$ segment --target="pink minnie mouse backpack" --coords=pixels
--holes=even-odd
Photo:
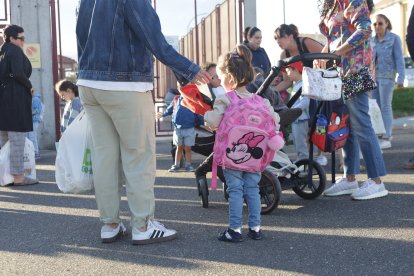
[[[221,166],[223,169],[227,168],[241,171],[254,172],[262,172],[273,159],[275,152],[283,147],[284,143],[281,132],[277,135],[276,131],[280,128],[274,121],[272,114],[265,105],[263,98],[255,94],[249,98],[239,98],[235,91],[231,91],[226,94],[230,101],[230,105],[228,106],[217,131],[214,147],[214,153],[212,177],[212,189],[215,190],[216,186],[216,175],[217,165]]]

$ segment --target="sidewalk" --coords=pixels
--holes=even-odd
[[[169,141],[157,142],[157,177],[155,182],[156,218],[168,227],[178,230],[179,236],[177,240],[166,243],[143,246],[131,246],[130,235],[112,244],[102,244],[99,238],[100,224],[93,194],[79,195],[64,194],[57,189],[54,178],[55,151],[43,151],[37,167],[38,176],[42,184],[24,187],[0,188],[0,275],[305,275],[411,275],[414,270],[414,176],[412,171],[401,169],[401,163],[414,155],[414,129],[395,127],[393,148],[383,151],[388,173],[384,180],[389,193],[389,197],[360,202],[352,201],[349,196],[335,198],[321,197],[315,200],[303,200],[290,190],[283,191],[280,206],[270,214],[262,217],[262,228],[266,239],[259,241],[247,240],[239,244],[230,244],[217,241],[217,234],[227,227],[228,206],[220,187],[209,195],[210,205],[208,209],[201,208],[193,173],[167,173],[172,161]],[[121,217],[127,226],[129,217],[128,206],[123,190],[121,208]],[[205,158],[194,154],[194,164]],[[357,180],[362,181],[367,177],[361,174]],[[248,221],[244,207],[244,222]],[[242,227],[246,234],[246,224]]]
[[[414,116],[411,116],[407,117],[403,117],[395,119],[394,118],[393,124],[394,128],[408,128],[413,129],[414,127]]]

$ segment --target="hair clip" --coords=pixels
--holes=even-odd
[[[238,53],[236,48],[231,52],[230,53],[230,58],[240,58],[240,55]]]

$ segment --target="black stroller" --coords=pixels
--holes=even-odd
[[[313,199],[319,197],[325,189],[326,181],[326,175],[324,170],[318,163],[313,162],[312,158],[299,160],[298,162],[292,163],[285,153],[281,151],[276,154],[273,162],[263,171],[259,186],[262,206],[261,213],[265,214],[269,213],[278,206],[281,196],[282,190],[292,189],[296,194],[305,199]],[[199,166],[195,171],[196,180],[198,191],[200,197],[204,208],[208,208],[208,200],[209,190],[206,176],[208,172],[212,171],[214,141],[215,137],[214,133],[198,129],[198,133],[201,131],[208,135],[196,135],[196,145],[192,147],[193,151],[208,157]],[[325,59],[339,63],[340,57],[334,54],[322,53],[306,53],[299,55],[278,61],[277,65],[273,67],[271,72],[264,81],[257,91],[257,95],[262,95],[268,88],[273,79],[279,74],[281,70],[289,65],[298,61],[321,59]],[[281,119],[280,126],[283,128],[290,124],[298,118],[302,112],[294,109],[289,109],[288,112],[279,112]],[[224,196],[227,201],[228,198],[225,181],[223,173],[219,166],[217,172],[218,177],[223,183]],[[300,91],[288,102],[287,107],[290,108],[300,95]],[[311,122],[316,121],[312,117]],[[314,126],[310,128],[314,131]]]

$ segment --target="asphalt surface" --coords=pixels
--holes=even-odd
[[[366,201],[353,201],[347,196],[333,198],[321,197],[315,200],[303,200],[291,191],[283,191],[280,206],[269,215],[262,216],[262,228],[266,236],[262,241],[246,240],[238,245],[216,241],[217,234],[227,227],[227,205],[220,185],[219,190],[210,192],[210,208],[202,209],[197,192],[193,174],[184,172],[174,173],[165,172],[171,165],[169,142],[157,142],[157,176],[155,185],[156,201],[156,218],[168,227],[176,229],[179,234],[178,239],[170,242],[143,246],[132,246],[130,235],[112,244],[101,244],[99,235],[101,226],[93,194],[79,195],[64,194],[58,190],[54,178],[54,165],[55,151],[43,151],[36,170],[41,184],[26,187],[0,188],[0,275],[234,275],[414,275],[414,171],[400,168],[406,161],[414,156],[414,129],[412,125],[396,125],[392,148],[383,152],[389,174],[383,178],[390,193],[388,197]],[[128,224],[128,205],[124,195],[121,206],[123,220]],[[202,156],[194,155],[195,165],[203,160]],[[363,181],[366,176],[360,175],[358,180]]]

